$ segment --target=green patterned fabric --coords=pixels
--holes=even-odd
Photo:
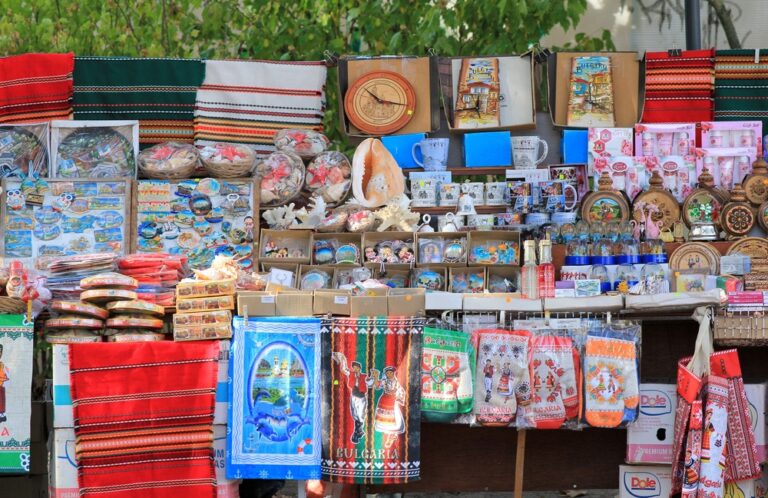
[[[722,121],[762,121],[764,131],[768,126],[768,50],[763,49],[758,52],[754,50],[720,50],[716,52],[715,63],[715,120]]]

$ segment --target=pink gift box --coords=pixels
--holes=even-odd
[[[695,154],[696,127],[694,123],[660,123],[656,124],[635,124],[635,156],[656,156],[660,157],[673,156],[685,156]]]
[[[589,128],[588,133],[588,162],[590,174],[594,172],[593,167],[595,159],[601,157],[633,156],[633,132],[632,128]]]
[[[692,191],[697,180],[696,169],[696,158],[693,154],[683,156],[671,156],[659,157],[655,156],[645,157],[645,164],[646,172],[643,186],[643,190],[647,190],[650,185],[649,181],[654,171],[658,171],[664,182],[663,186],[673,194],[678,201],[682,203],[685,199]]]
[[[608,172],[613,181],[613,189],[624,191],[632,201],[643,189],[643,184],[647,183],[645,177],[646,175],[645,158],[636,156],[618,156],[616,157],[599,157],[595,158],[594,169],[594,181],[596,186],[599,178],[603,172]]]
[[[755,147],[757,150],[757,155],[762,155],[762,121],[718,121],[716,122],[701,122],[701,148]]]
[[[696,166],[697,178],[705,166],[706,166],[714,178],[716,186],[721,187],[727,190],[731,190],[734,184],[741,182],[746,175],[752,173],[752,164],[756,159],[758,150],[754,147],[734,147],[732,148],[701,148],[697,149],[696,154],[697,162]]]

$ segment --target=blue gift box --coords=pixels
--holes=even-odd
[[[512,166],[512,156],[510,136],[510,132],[506,131],[493,132],[468,133],[464,135],[464,144],[465,166],[470,167]]]
[[[414,168],[419,166],[415,161],[412,154],[413,145],[425,139],[427,134],[421,133],[414,133],[412,134],[384,136],[381,139],[384,146],[393,156],[397,163],[402,168]],[[416,155],[419,160],[423,162],[421,151],[417,149]]]
[[[561,145],[561,153],[564,164],[586,164],[588,161],[588,130],[564,130]]]

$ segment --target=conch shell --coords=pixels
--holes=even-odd
[[[384,205],[391,199],[404,193],[405,187],[405,181],[401,170],[390,153],[378,139],[369,138],[363,141],[357,148],[353,157],[352,174],[352,188],[355,199],[364,207],[378,207]]]

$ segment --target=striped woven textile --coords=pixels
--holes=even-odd
[[[254,148],[258,156],[264,156],[274,151],[273,137],[278,130],[289,128],[308,129],[321,131],[325,107],[324,89],[327,71],[324,62],[231,61],[209,60],[205,62],[205,79],[197,94],[195,114],[195,145],[204,145],[216,142],[228,142],[248,145]]]
[[[72,119],[73,75],[74,56],[71,52],[64,54],[27,54],[0,58],[0,123],[27,123],[66,119]]]
[[[645,98],[642,122],[651,123],[688,122],[709,121],[713,119],[714,100],[714,49],[704,50],[683,51],[681,56],[671,56],[666,52],[647,52],[645,58],[646,65],[645,74]]]
[[[75,58],[74,81],[74,111],[76,120],[139,120],[139,144],[146,146],[167,141],[189,143],[193,142],[193,128],[195,97],[198,87],[203,83],[204,65],[201,60],[193,59],[102,57],[79,57]]]
[[[141,498],[216,498],[216,482],[213,455],[213,417],[218,364],[219,344],[214,341],[181,343],[162,341],[143,343],[117,343],[73,344],[69,349],[78,477],[81,497]]]
[[[756,50],[717,50],[715,58],[715,119],[724,121],[761,120],[765,131],[768,124],[768,50],[762,49],[759,54],[756,62]]]

